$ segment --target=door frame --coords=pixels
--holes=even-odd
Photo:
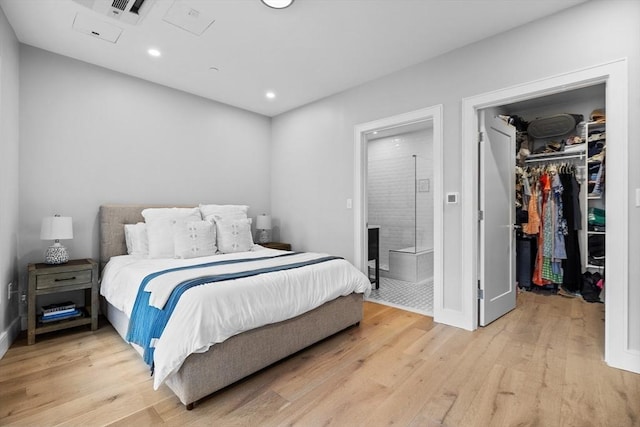
[[[469,329],[477,329],[478,323],[477,285],[479,251],[477,234],[478,230],[478,191],[477,187],[478,167],[477,142],[478,110],[493,107],[604,83],[606,87],[607,135],[610,140],[616,140],[607,149],[607,161],[616,166],[607,170],[607,181],[616,184],[607,186],[606,204],[607,208],[606,273],[606,305],[612,307],[605,312],[605,361],[611,366],[638,372],[640,365],[640,352],[630,349],[629,338],[628,221],[628,92],[628,65],[626,57],[611,62],[463,99],[462,106],[462,232],[462,265],[466,266],[462,274],[463,314]]]
[[[354,197],[353,203],[354,225],[354,265],[363,272],[367,274],[367,236],[365,232],[367,225],[368,212],[367,201],[367,161],[368,157],[367,140],[367,134],[373,131],[406,125],[417,122],[431,120],[433,124],[433,176],[434,220],[434,306],[433,314],[436,323],[443,308],[442,294],[443,262],[443,199],[442,195],[443,181],[442,177],[443,169],[443,157],[442,153],[443,139],[442,123],[443,117],[443,104],[433,106],[356,125],[354,129]]]

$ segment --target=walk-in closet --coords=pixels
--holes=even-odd
[[[524,291],[540,292],[572,298],[581,298],[590,303],[605,303],[605,255],[606,221],[605,203],[606,193],[606,123],[605,84],[591,86],[503,106],[500,110],[504,120],[516,127],[516,195],[515,199],[516,237],[516,277],[519,288]]]

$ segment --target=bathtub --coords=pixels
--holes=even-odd
[[[413,246],[412,247],[389,251],[389,271],[385,276],[394,279],[415,283],[425,281],[433,280],[433,249],[419,248],[416,253]]]

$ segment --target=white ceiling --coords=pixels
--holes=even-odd
[[[573,6],[586,0],[298,0],[289,8],[282,10],[269,9],[258,0],[175,0],[215,20],[200,37],[162,20],[173,5],[174,0],[155,0],[141,21],[134,26],[100,14],[71,0],[0,0],[1,5],[20,42],[268,116],[272,116],[374,79],[455,49]],[[115,44],[73,30],[72,26],[77,14],[82,18],[97,20],[124,29]],[[160,58],[151,58],[146,52],[152,46],[163,52]],[[278,96],[272,100],[266,99],[264,93],[272,89]]]

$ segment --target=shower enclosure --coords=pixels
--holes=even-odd
[[[419,282],[433,280],[433,218],[434,206],[431,185],[433,179],[432,162],[432,128],[407,131],[396,129],[394,135],[368,140],[368,223],[380,227],[380,255],[381,275],[394,279],[410,282]]]
[[[418,282],[433,279],[433,232],[432,228],[433,218],[433,199],[431,195],[430,184],[431,180],[428,176],[428,170],[425,166],[425,159],[412,154],[413,167],[408,168],[408,173],[413,184],[413,195],[411,195],[411,188],[408,189],[409,197],[409,204],[413,204],[413,214],[409,216],[407,239],[402,241],[399,248],[389,250],[389,277],[400,280],[411,282]]]

